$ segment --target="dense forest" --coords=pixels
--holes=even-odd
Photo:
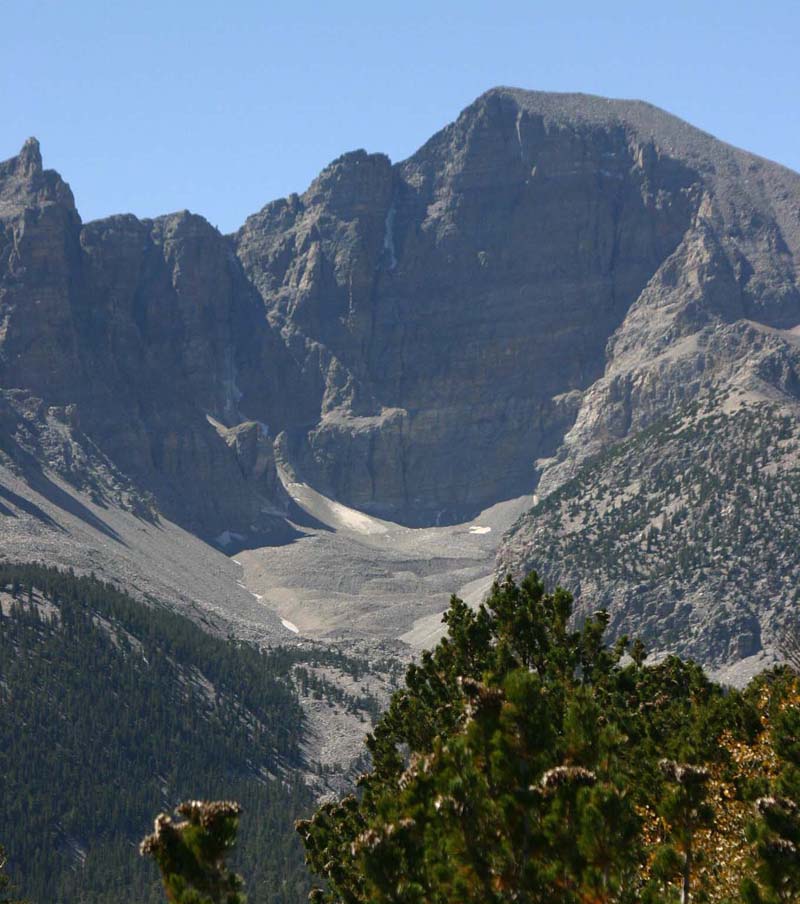
[[[572,597],[561,589],[549,594],[534,573],[518,585],[510,580],[495,586],[487,602],[475,612],[455,597],[446,616],[448,635],[408,671],[406,682],[367,741],[374,765],[360,780],[358,793],[323,805],[311,819],[298,822],[311,867],[326,883],[311,893],[313,901],[337,904],[588,904],[592,902],[742,902],[764,904],[800,901],[800,680],[788,667],[761,675],[742,693],[710,682],[699,666],[673,656],[648,665],[642,643],[622,638],[609,646],[604,640],[609,615],[600,610],[576,628],[571,621]]]
[[[243,805],[242,838],[235,863],[248,875],[252,901],[297,902],[305,899],[308,886],[300,845],[291,828],[293,818],[313,809],[313,795],[300,779],[303,716],[290,674],[299,654],[289,650],[264,651],[215,636],[168,608],[141,604],[108,584],[34,565],[0,565],[0,838],[9,859],[5,870],[20,892],[37,904],[119,904],[143,904],[163,900],[154,865],[137,856],[137,845],[159,809],[172,807],[185,797],[234,797]]]

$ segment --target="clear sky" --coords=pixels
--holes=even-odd
[[[148,217],[187,207],[229,232],[270,199],[303,189],[323,166],[344,151],[362,147],[402,160],[485,89],[500,84],[540,90],[576,91],[648,100],[728,141],[800,170],[800,0],[549,0],[476,2],[472,0],[280,2],[261,0],[12,0],[3,4],[0,38],[0,160],[14,155],[28,135],[39,137],[46,166],[57,169],[72,186],[84,221],[120,211]]]

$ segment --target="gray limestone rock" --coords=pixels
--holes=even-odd
[[[0,376],[4,466],[48,468],[85,490],[93,479],[100,497],[164,516],[207,539],[228,531],[247,538],[278,528],[288,503],[277,476],[276,455],[285,473],[347,505],[412,526],[467,520],[487,505],[536,490],[541,499],[573,490],[580,509],[591,462],[690,405],[743,392],[751,400],[777,404],[793,418],[799,393],[795,328],[800,322],[800,175],[721,142],[647,103],[499,88],[485,93],[405,162],[356,150],[331,163],[304,193],[269,203],[231,236],[222,236],[202,218],[184,211],[150,221],[124,215],[82,225],[68,186],[43,164],[34,139],[0,169]],[[707,648],[715,662],[750,654],[770,633],[768,619],[717,618],[704,589],[730,586],[698,576],[690,598],[708,615],[684,648]],[[500,562],[521,569],[548,559],[530,538],[546,535],[533,515],[507,539]],[[622,582],[615,591],[621,627],[640,593]],[[660,587],[652,611],[678,612],[678,599]],[[717,637],[727,623],[744,637],[738,652]],[[783,474],[786,456],[764,464]],[[586,587],[584,576],[573,568],[568,577]],[[680,454],[704,454],[692,444]]]
[[[294,425],[292,454],[307,479],[351,505],[414,524],[467,517],[492,502],[531,490],[535,482],[534,459],[554,454],[576,411],[558,401],[593,384],[603,374],[606,343],[657,270],[679,245],[701,200],[701,178],[684,161],[658,149],[649,133],[639,136],[624,120],[625,104],[592,118],[551,115],[551,96],[499,90],[484,95],[407,161],[391,167],[383,155],[347,154],[329,167],[303,196],[272,204],[248,220],[236,237],[237,254],[265,302],[269,317],[302,365],[317,399],[318,415],[313,423]]]

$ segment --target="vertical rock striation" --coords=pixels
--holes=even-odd
[[[461,517],[499,499],[530,490],[535,482],[533,459],[553,454],[575,415],[578,395],[603,374],[606,343],[662,263],[677,249],[702,199],[697,172],[627,126],[616,107],[596,117],[563,116],[550,97],[496,89],[483,96],[408,160],[391,168],[383,155],[348,154],[333,163],[302,196],[271,204],[249,220],[236,236],[236,251],[288,346],[301,363],[318,398],[318,420],[295,426],[293,454],[308,478],[350,504],[412,522]]]
[[[70,190],[55,172],[43,170],[37,142],[29,140],[18,157],[0,165],[0,380],[10,411],[17,411],[16,427],[4,430],[4,448],[19,467],[35,467],[22,428],[26,420],[19,394],[43,400],[44,409],[70,407],[68,446],[97,448],[169,517],[200,533],[268,528],[277,501],[275,472],[252,471],[219,429],[250,421],[276,424],[291,406],[292,392],[274,393],[279,373],[291,384],[291,366],[284,347],[266,324],[260,299],[247,280],[227,241],[202,218],[185,212],[149,221],[122,215],[83,225],[76,211]],[[113,499],[115,486],[104,487]]]
[[[161,512],[206,538],[228,531],[250,536],[275,527],[285,506],[275,461],[340,502],[409,524],[458,521],[501,499],[536,490],[543,500],[558,493],[566,512],[582,510],[598,484],[586,478],[597,456],[636,437],[697,402],[730,414],[749,402],[771,404],[772,417],[798,417],[797,327],[800,322],[800,175],[733,148],[645,103],[499,88],[479,98],[407,160],[392,164],[385,155],[354,151],[332,162],[304,193],[269,203],[231,236],[223,237],[202,218],[185,212],[145,221],[128,214],[82,225],[68,186],[43,164],[34,139],[0,169],[0,454],[24,476],[49,466],[113,502]],[[502,567],[544,566],[555,579],[561,574],[535,540],[548,535],[534,513],[520,523],[501,551]],[[786,440],[761,462],[773,476],[790,468]],[[619,593],[608,598],[623,625],[634,604],[622,578]],[[703,444],[671,444],[692,466]],[[715,449],[743,431],[732,427],[713,434]],[[665,507],[684,496],[655,482]],[[588,588],[577,565],[565,577]],[[629,486],[656,479],[644,471]]]

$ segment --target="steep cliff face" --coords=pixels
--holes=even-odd
[[[76,294],[74,263],[79,253],[78,242],[80,223],[71,191],[55,172],[43,170],[39,146],[35,139],[29,139],[18,156],[0,165],[0,261],[2,277],[0,327],[2,346],[2,386],[32,388],[73,384],[81,364],[75,320]]]
[[[543,473],[539,492],[546,494],[574,472],[577,465],[609,444],[649,425],[653,420],[712,386],[724,385],[740,372],[750,350],[759,355],[760,334],[747,330],[736,340],[737,352],[732,356],[728,324],[749,322],[782,330],[800,324],[800,176],[775,165],[709,140],[705,159],[698,168],[703,176],[703,199],[681,243],[659,269],[609,341],[605,373],[584,396],[574,427],[569,431],[557,459]],[[791,344],[783,344],[784,356],[791,355]],[[791,386],[783,385],[793,395],[797,394]]]
[[[757,661],[795,605],[792,553],[800,528],[794,504],[796,451],[793,435],[800,413],[796,326],[800,323],[800,176],[785,169],[722,144],[642,104],[629,120],[663,152],[677,156],[696,172],[696,205],[681,241],[662,262],[608,340],[603,374],[582,394],[576,418],[555,455],[540,462],[539,503],[506,537],[499,552],[498,573],[538,568],[551,580],[576,589],[579,611],[608,606],[615,630],[644,634],[655,648],[674,650],[719,666],[750,656]]]
[[[264,507],[279,502],[274,473],[259,486],[218,427],[261,422],[263,443],[280,436],[280,455],[304,479],[348,504],[414,524],[459,519],[494,501],[532,490],[537,478],[534,460],[560,457],[543,477],[543,489],[556,486],[585,456],[696,392],[703,378],[686,380],[685,370],[708,369],[691,350],[688,361],[673,352],[679,339],[745,317],[780,328],[800,320],[794,255],[798,244],[793,175],[724,145],[646,104],[498,89],[481,97],[407,161],[393,165],[384,155],[355,151],[332,163],[303,194],[269,204],[227,240],[201,218],[184,212],[146,222],[124,215],[82,226],[68,188],[54,172],[44,171],[35,141],[0,171],[3,254],[0,385],[27,390],[53,406],[73,406],[79,425],[116,464],[156,497],[165,511],[202,533],[249,528]],[[665,348],[677,375],[663,375]]]
[[[100,453],[164,514],[201,533],[269,527],[262,515],[281,505],[274,467],[253,470],[224,430],[248,421],[260,422],[262,441],[271,457],[270,424],[283,419],[293,391],[272,392],[279,370],[291,385],[285,349],[265,323],[261,301],[247,281],[226,240],[203,219],[184,212],[148,222],[124,215],[82,226],[68,187],[53,171],[43,171],[38,145],[31,139],[18,157],[0,167],[0,385],[5,390],[8,427],[3,436],[8,455],[27,473],[44,463],[64,471],[65,454],[72,463],[65,473],[80,482],[78,461],[83,461],[97,493],[119,501],[119,482],[99,479],[91,463]],[[34,421],[50,442],[30,445]],[[68,408],[68,415],[56,419],[63,429],[53,430],[52,414]]]
[[[350,504],[403,518],[424,520],[465,514],[498,499],[532,489],[534,459],[554,452],[575,414],[577,395],[603,374],[605,344],[661,264],[679,245],[701,201],[701,186],[694,170],[656,147],[649,135],[638,136],[614,115],[595,121],[555,117],[531,95],[496,90],[484,96],[407,161],[391,168],[385,157],[358,152],[339,159],[301,196],[273,204],[249,219],[236,238],[237,252],[289,346],[317,380],[320,420],[295,436],[294,454],[307,476]]]
[[[540,499],[575,494],[564,511],[582,511],[599,489],[587,478],[598,456],[677,415],[691,422],[693,404],[777,405],[782,416],[796,417],[800,388],[795,327],[800,323],[800,176],[722,143],[646,103],[496,89],[482,96],[408,160],[393,165],[385,155],[349,152],[328,166],[304,193],[269,203],[233,236],[223,237],[202,218],[185,212],[145,222],[126,215],[82,225],[67,184],[43,166],[35,140],[0,168],[0,454],[31,482],[48,467],[102,499],[156,517],[158,511],[207,538],[229,531],[252,536],[277,525],[286,505],[275,464],[342,502],[407,524],[459,521],[491,503],[536,489]],[[597,588],[576,565],[562,572],[540,538],[550,537],[536,508],[506,540],[499,561],[518,571],[535,565],[586,590],[586,607]],[[632,610],[626,577],[607,598],[621,627]],[[788,452],[772,450],[758,461],[773,474],[787,473]],[[735,425],[714,435],[719,449],[743,434]],[[656,454],[637,479],[658,486]],[[675,452],[691,463],[704,452],[696,442]],[[580,544],[597,542],[602,525],[592,523]],[[703,622],[704,637],[715,637],[715,614]],[[720,662],[731,652],[714,640]]]

